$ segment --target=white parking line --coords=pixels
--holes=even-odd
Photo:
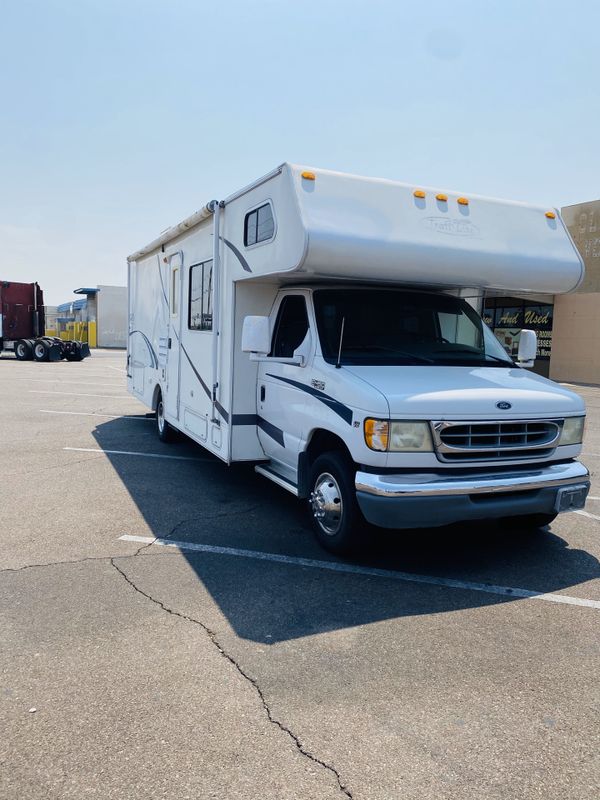
[[[69,411],[47,410],[38,410],[42,413],[62,415],[92,416],[95,417],[103,417],[115,419],[121,419],[141,421],[154,422],[154,417],[127,415],[115,415],[90,412],[77,412]]]
[[[600,601],[580,598],[566,595],[536,592],[525,589],[463,581],[453,579],[359,566],[345,563],[325,561],[265,552],[177,541],[151,537],[130,535],[122,535],[119,540],[141,543],[153,544],[184,550],[232,556],[279,563],[303,567],[321,569],[336,572],[370,576],[402,581],[487,593],[509,597],[513,597],[586,607],[600,610]]]
[[[577,510],[573,512],[575,513],[598,521],[600,521],[600,516],[592,514],[584,510]]]
[[[123,374],[125,374],[125,368],[117,368],[113,366],[107,365],[103,365],[105,366],[109,369],[111,369],[119,372]]]
[[[121,389],[125,388],[124,386],[124,382],[116,382],[109,383],[79,380],[67,380],[60,376],[56,376],[52,377],[38,379],[20,378],[12,379],[16,382],[25,382],[29,383],[34,382],[40,382],[44,383],[51,382],[57,382],[71,384],[77,384],[83,386],[96,386],[113,387]]]
[[[58,391],[34,390],[29,390],[29,393],[62,395],[73,396],[96,397],[100,398],[117,399],[128,399],[132,400],[136,399],[129,395],[106,395],[83,393],[62,392]]]
[[[100,448],[90,448],[64,447],[63,450],[67,451],[99,453],[146,457],[151,458],[157,458],[173,460],[196,461],[207,462],[214,463],[214,459],[197,457],[181,456],[162,454],[149,453],[132,451],[108,450]]]

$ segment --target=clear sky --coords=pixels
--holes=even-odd
[[[213,198],[220,199],[285,160],[442,188],[560,206],[599,198],[600,65],[599,58],[600,3],[593,0],[474,0],[404,2],[400,0],[218,0],[8,0],[3,4],[0,58],[0,279],[40,281],[50,305],[69,300],[75,287],[126,283],[125,257]]]

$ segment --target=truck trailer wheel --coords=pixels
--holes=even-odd
[[[20,340],[16,342],[14,351],[16,359],[21,361],[30,360],[33,358],[33,353],[31,343],[26,340]]]
[[[362,528],[364,523],[356,498],[353,476],[354,472],[353,465],[343,452],[332,451],[321,455],[314,461],[311,471],[308,507],[316,537],[324,548],[336,554],[347,554],[357,550],[363,542]]]
[[[162,393],[159,391],[157,398],[156,411],[156,418],[157,432],[159,439],[163,442],[171,442],[173,439],[173,429],[166,420],[164,414],[164,407]]]
[[[33,346],[33,354],[35,362],[44,362],[49,360],[49,350],[48,346],[45,341],[41,340],[36,340]]]

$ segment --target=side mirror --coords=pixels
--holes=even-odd
[[[244,320],[242,332],[242,351],[250,353],[268,354],[270,350],[270,341],[269,318],[265,316],[247,316]]]
[[[537,336],[535,331],[523,329],[521,332],[519,340],[517,362],[520,366],[527,367],[532,367],[534,363],[537,351]]]

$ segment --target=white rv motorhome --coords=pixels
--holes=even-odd
[[[484,289],[557,294],[574,290],[583,278],[583,264],[557,210],[285,164],[223,201],[213,202],[129,257],[128,387],[131,393],[156,412],[157,433],[163,441],[176,428],[226,462],[253,461],[258,472],[300,498],[305,498],[318,539],[330,550],[343,553],[356,546],[365,530],[364,521],[392,529],[438,526],[462,520],[513,517],[521,523],[539,526],[550,523],[559,512],[583,508],[589,488],[589,473],[579,461],[585,417],[584,401],[574,393],[529,371],[536,353],[535,333],[522,331],[517,362],[510,358],[474,308]]]

